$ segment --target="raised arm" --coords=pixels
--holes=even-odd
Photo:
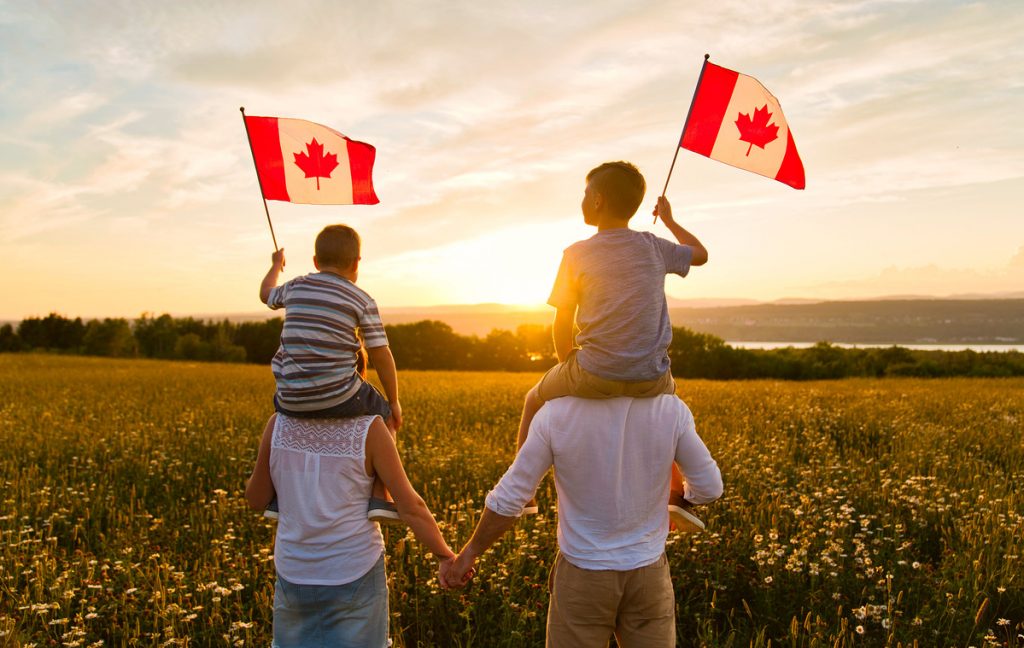
[[[424,501],[409,481],[394,442],[387,428],[379,418],[375,418],[368,431],[366,441],[366,455],[368,472],[375,472],[392,496],[402,520],[407,523],[417,539],[425,545],[439,559],[442,573],[446,573],[455,555],[442,536],[434,518]]]
[[[270,268],[262,281],[260,289],[260,298],[263,303],[267,304],[271,290],[276,287],[279,276],[285,264],[284,249],[280,248],[272,254],[272,264]]]
[[[708,262],[708,251],[695,236],[674,221],[670,204],[665,196],[660,196],[654,212],[655,216],[659,217],[680,244],[690,246],[693,250],[691,261],[691,266],[701,266]]]
[[[272,434],[277,415],[273,413],[266,424],[262,435],[255,465],[252,473],[246,485],[245,496],[250,508],[257,510],[264,510],[274,496],[274,488],[271,477],[269,464],[270,458]]]
[[[395,431],[402,426],[402,412],[398,394],[397,368],[390,347],[385,345],[366,349],[368,356],[380,380],[392,411],[393,424]]]
[[[559,362],[564,362],[573,348],[574,344],[575,308],[566,308],[558,308],[552,326],[552,332],[554,345],[557,358]]]

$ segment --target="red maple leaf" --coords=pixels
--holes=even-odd
[[[305,174],[306,178],[316,177],[318,191],[320,187],[319,178],[329,178],[332,171],[338,166],[337,155],[332,153],[324,154],[323,146],[314,137],[311,142],[306,144],[307,153],[294,153],[295,163]]]
[[[750,143],[747,153],[748,157],[755,144],[764,150],[765,145],[776,139],[779,128],[777,125],[768,123],[772,115],[767,109],[767,104],[759,108],[755,109],[753,119],[748,114],[740,113],[735,123],[740,132],[740,140]]]

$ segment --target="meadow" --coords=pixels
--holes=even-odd
[[[700,433],[721,466],[727,490],[721,501],[700,510],[709,527],[702,535],[671,534],[667,547],[676,591],[679,646],[1024,646],[1024,379],[894,379],[811,382],[741,382],[679,381],[679,394],[692,406]],[[242,496],[262,426],[270,412],[273,383],[268,367],[22,354],[0,358],[0,646],[152,646],[269,645],[273,588],[273,523],[247,508]],[[405,530],[385,529],[395,646],[543,646],[547,572],[556,552],[554,487],[549,474],[538,493],[542,514],[523,521],[485,556],[473,585],[456,593],[439,591],[432,558]],[[510,462],[521,399],[537,374],[400,372],[406,420],[398,441],[409,475],[457,549],[471,532],[486,493]]]

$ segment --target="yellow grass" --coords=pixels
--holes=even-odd
[[[675,584],[680,645],[1004,645],[1024,645],[1024,440],[1024,380],[890,380],[807,383],[685,381],[679,387],[726,478],[726,496],[701,512],[709,527],[703,535],[671,536],[668,548]],[[241,495],[274,386],[268,367],[112,360],[32,355],[0,355],[0,645],[268,645],[271,621],[273,524],[246,508]],[[547,572],[555,551],[553,486],[548,478],[538,492],[543,514],[523,522],[485,557],[474,585],[457,594],[439,592],[431,561],[420,544],[400,531],[386,530],[395,646],[523,646],[543,643]],[[398,438],[407,470],[454,546],[466,540],[488,490],[510,462],[521,397],[537,375],[485,373],[404,372],[401,376],[406,423]]]

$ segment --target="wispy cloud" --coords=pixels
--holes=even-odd
[[[957,217],[928,195],[983,200],[988,186],[1000,182],[999,200],[1024,184],[1024,135],[1011,127],[1024,97],[1024,15],[1013,2],[785,1],[752,7],[748,0],[696,3],[612,0],[494,4],[436,0],[411,5],[399,1],[270,3],[233,1],[221,3],[85,3],[0,5],[0,198],[6,245],[33,246],[50,238],[69,246],[86,232],[106,227],[116,248],[153,250],[137,272],[165,272],[181,254],[195,255],[197,272],[218,273],[225,257],[260,272],[267,244],[255,178],[237,107],[245,104],[248,113],[303,117],[331,125],[378,147],[376,184],[383,203],[370,209],[270,206],[290,253],[327,221],[342,219],[356,223],[375,255],[365,269],[392,299],[427,294],[427,283],[469,300],[476,289],[460,289],[458,256],[493,258],[495,277],[517,275],[515,256],[503,252],[517,229],[552,255],[587,230],[578,224],[584,172],[608,158],[629,158],[647,172],[650,196],[659,193],[705,51],[718,63],[758,76],[782,101],[808,171],[809,187],[803,194],[683,152],[668,191],[689,224],[696,224],[730,260],[686,285],[772,288],[760,271],[805,250],[841,244],[811,237],[808,221],[854,232],[865,215],[899,209],[907,220]],[[1024,225],[980,204],[973,227],[989,233],[988,249],[1001,249],[1002,240],[1024,240]],[[898,284],[900,277],[873,260],[874,268],[815,267],[815,276],[840,282],[852,273]],[[923,232],[904,246],[937,250],[938,234]],[[938,251],[929,259],[917,256],[906,267],[947,266]],[[747,240],[771,230],[778,230],[773,246]],[[981,286],[992,278],[980,271],[959,273]],[[410,267],[416,267],[417,292],[405,291]]]

